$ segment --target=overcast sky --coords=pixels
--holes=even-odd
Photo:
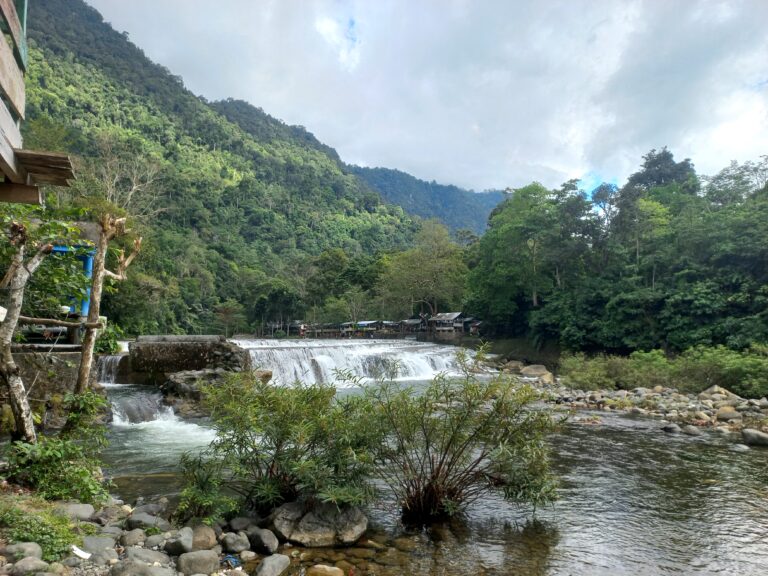
[[[733,160],[754,160],[768,151],[768,0],[614,0],[513,1],[509,0],[127,0],[87,0],[119,31],[125,31],[148,56],[182,77],[190,90],[211,100],[232,97],[246,100],[287,123],[303,125],[350,163],[401,169],[423,179],[478,189],[517,187],[535,180],[554,187],[571,178],[584,178],[587,189],[598,180],[623,182],[650,149],[667,145],[679,161],[690,156],[700,174],[713,174]]]

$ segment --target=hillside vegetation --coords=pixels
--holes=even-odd
[[[243,325],[297,317],[304,312],[308,278],[315,272],[317,257],[327,250],[342,249],[350,259],[368,262],[373,254],[407,247],[417,224],[400,208],[385,204],[373,190],[342,166],[336,153],[302,128],[288,126],[244,102],[228,101],[210,104],[188,92],[179,78],[147,59],[139,49],[105,23],[99,14],[80,0],[43,0],[31,3],[29,16],[30,62],[28,80],[28,119],[25,127],[26,147],[69,151],[78,157],[78,181],[72,191],[49,193],[49,207],[61,214],[84,219],[100,198],[119,205],[135,216],[135,226],[145,237],[145,248],[128,282],[106,301],[106,313],[131,332],[197,332],[215,329],[223,316],[235,315]]]

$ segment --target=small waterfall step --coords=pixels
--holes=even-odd
[[[396,372],[395,378],[399,380],[430,380],[440,373],[456,374],[457,367],[455,356],[457,348],[453,346],[417,342],[408,340],[359,340],[339,339],[317,340],[298,340],[250,339],[232,341],[240,347],[249,350],[253,367],[272,371],[274,384],[289,385],[298,380],[308,384],[321,382],[342,385],[349,384],[338,380],[338,372],[348,372],[366,382]]]

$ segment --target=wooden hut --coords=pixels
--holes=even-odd
[[[4,40],[0,41],[0,170],[4,179],[0,183],[0,202],[42,204],[43,200],[39,185],[67,186],[74,175],[69,155],[64,154],[23,150],[20,126],[25,117],[25,88],[24,81],[28,60],[26,33],[27,0],[0,0],[0,24],[3,30]]]

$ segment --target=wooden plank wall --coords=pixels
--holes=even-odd
[[[0,14],[10,37],[12,46],[8,43],[6,35],[0,40],[0,91],[3,97],[0,103],[0,168],[11,182],[24,184],[26,179],[25,172],[18,162],[13,148],[22,148],[22,140],[19,128],[19,121],[24,118],[25,102],[24,72],[26,65],[26,42],[23,28],[19,19],[13,0],[0,0]]]

